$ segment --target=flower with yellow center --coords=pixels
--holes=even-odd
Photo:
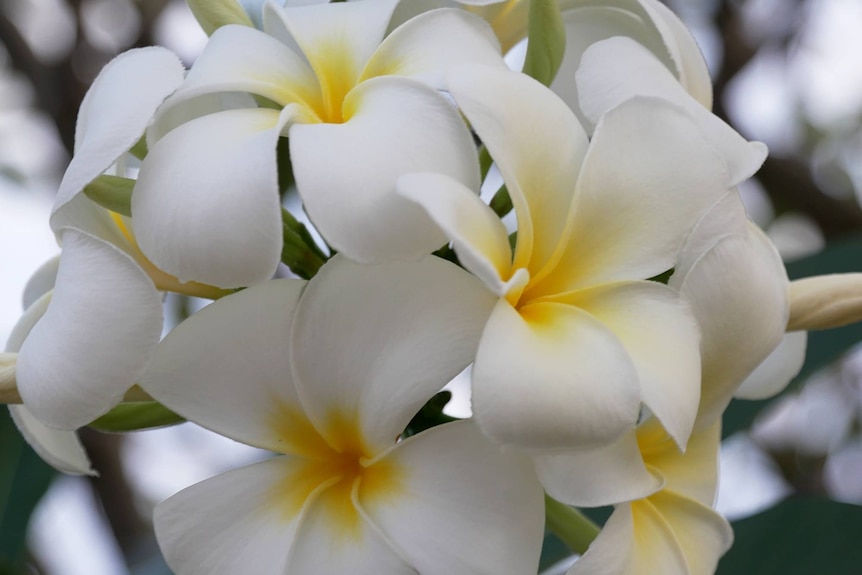
[[[498,450],[468,421],[442,425],[399,441],[398,436],[421,406],[472,360],[481,330],[495,299],[468,273],[432,256],[411,264],[357,265],[337,255],[308,284],[299,280],[273,280],[221,299],[184,322],[163,340],[140,384],[157,399],[194,422],[239,441],[281,454],[271,459],[224,474],[188,488],[156,507],[155,531],[167,561],[177,575],[253,573],[257,575],[335,573],[448,575],[454,573],[535,574],[543,532],[542,491],[529,460]]]
[[[700,368],[697,326],[685,302],[669,287],[647,279],[672,269],[685,238],[702,213],[734,184],[724,160],[685,110],[657,98],[635,98],[604,114],[591,141],[567,106],[548,89],[520,74],[467,65],[449,74],[452,95],[490,152],[506,181],[517,218],[517,239],[512,253],[503,223],[473,193],[444,175],[424,174],[406,176],[398,182],[402,193],[421,204],[452,240],[461,261],[500,298],[483,335],[473,371],[473,410],[481,429],[499,441],[537,450],[585,449],[611,443],[635,426],[642,402],[660,419],[680,446],[685,444],[697,413]]]
[[[446,240],[418,207],[395,194],[396,177],[415,171],[440,171],[472,187],[478,186],[479,173],[475,145],[455,108],[436,90],[445,88],[444,73],[454,63],[477,62],[503,67],[496,38],[483,20],[460,10],[446,9],[422,13],[386,35],[387,25],[398,0],[368,0],[282,8],[270,2],[264,9],[264,31],[241,25],[224,26],[214,33],[180,89],[168,101],[148,134],[150,152],[143,164],[131,202],[140,247],[156,265],[183,280],[194,280],[226,288],[245,286],[271,278],[280,260],[282,238],[276,148],[280,136],[288,137],[292,171],[306,211],[329,245],[356,261],[376,261],[416,258],[437,248]],[[218,99],[232,97],[230,106]]]

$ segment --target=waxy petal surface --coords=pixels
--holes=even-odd
[[[173,53],[161,47],[149,47],[128,51],[118,56],[102,69],[83,100],[76,125],[75,154],[64,175],[54,205],[55,212],[81,191],[84,187],[108,168],[140,139],[161,103],[180,85],[184,76],[184,66]]]
[[[452,105],[431,88],[410,79],[393,77],[379,77],[364,82],[351,92],[345,103],[349,119],[343,124],[294,125],[290,130],[290,151],[298,190],[309,216],[328,243],[354,261],[375,262],[418,258],[446,244],[446,238],[420,207],[396,193],[396,180],[402,175],[414,172],[438,172],[449,176],[478,191],[479,179],[476,149],[469,131]]]
[[[448,75],[451,93],[494,159],[504,178],[518,218],[518,239],[513,268],[528,267],[532,277],[548,262],[566,229],[580,168],[588,146],[586,135],[572,113],[558,97],[541,84],[524,75],[488,67],[466,66],[454,70]]]
[[[150,151],[142,166],[132,198],[132,210],[137,240],[142,251],[157,267],[175,276],[183,282],[192,280],[224,288],[243,287],[270,279],[278,266],[282,245],[282,229],[277,179],[276,146],[280,132],[292,109],[287,108],[281,113],[263,109],[234,110],[212,114],[191,121],[172,130]]]
[[[723,160],[702,136],[695,122],[688,113],[665,101],[649,98],[635,98],[605,114],[595,132],[580,175],[570,232],[554,271],[530,291],[531,297],[554,294],[611,281],[650,278],[670,269],[687,235],[702,213],[729,189],[727,170]]]
[[[392,499],[359,500],[368,515],[417,572],[423,575],[447,575],[455,573],[517,575],[537,571],[544,521],[542,491],[529,460],[523,456],[504,453],[480,434],[472,422],[463,421],[436,427],[400,443],[383,460],[406,470],[401,489]]]
[[[223,298],[192,316],[174,329],[157,348],[150,366],[140,379],[140,385],[157,400],[188,419],[230,438],[276,452],[302,452],[302,443],[290,429],[301,427],[304,414],[292,379],[287,347],[297,304],[307,282],[299,280],[278,280],[264,283]]]
[[[342,423],[355,424],[367,449],[372,456],[390,447],[420,407],[473,360],[483,327],[496,299],[476,278],[444,260],[429,256],[419,262],[373,265],[360,265],[338,256],[319,272],[311,282],[297,313],[291,347],[291,360],[300,396],[312,421],[331,442],[338,443]],[[320,349],[326,349],[327,361],[320,361]]]
[[[151,280],[130,257],[115,247],[83,232],[69,229],[62,233],[63,248],[57,282],[49,308],[22,345],[17,366],[19,391],[27,406],[38,419],[51,426],[62,429],[75,429],[88,423],[120,402],[125,392],[133,385],[148,363],[162,329],[162,311],[161,300]]]
[[[499,300],[484,331],[473,370],[473,414],[483,432],[499,442],[541,450],[596,447],[613,441],[634,428],[640,404],[637,371],[622,343],[604,325],[584,311],[568,305],[553,303],[532,304],[516,310],[506,300]]]
[[[749,374],[736,391],[733,396],[738,399],[753,400],[765,399],[778,394],[798,375],[804,364],[807,347],[807,332],[803,331],[786,333],[781,342],[769,356]]]
[[[688,94],[671,73],[654,55],[631,39],[619,37],[593,44],[583,55],[577,77],[581,109],[592,122],[597,123],[603,114],[634,96],[650,96],[660,98],[681,106],[693,116],[709,140],[719,151],[725,159],[730,170],[728,187],[739,183],[754,174],[761,165],[767,154],[766,146],[758,142],[748,142],[734,130]]]

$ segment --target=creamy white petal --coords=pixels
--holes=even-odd
[[[54,206],[55,211],[69,201],[89,183],[113,164],[119,156],[127,151],[140,139],[162,101],[180,85],[184,76],[184,69],[178,58],[168,50],[157,46],[128,51],[118,56],[102,69],[83,100],[77,121],[75,139],[75,154],[63,177]]]
[[[645,48],[629,38],[618,37],[595,43],[584,52],[577,74],[577,79],[581,110],[592,122],[597,123],[604,113],[635,96],[651,96],[667,100],[686,109],[696,120],[700,129],[726,160],[730,171],[730,185],[735,185],[753,175],[759,168],[767,154],[766,146],[758,142],[748,142],[734,130],[688,94],[665,66]]]
[[[804,363],[807,346],[807,332],[803,331],[786,333],[781,342],[765,360],[754,369],[745,379],[734,394],[735,399],[756,400],[769,398],[781,392],[800,371]]]
[[[209,40],[204,50],[195,62],[182,85],[165,104],[166,109],[200,95],[224,92],[246,92],[263,96],[279,104],[300,103],[313,109],[320,105],[320,87],[313,72],[301,56],[274,38],[258,30],[244,26],[224,26],[216,31]]]
[[[701,385],[700,336],[698,326],[686,302],[674,290],[656,282],[639,281],[608,284],[554,297],[553,301],[569,304],[581,308],[597,319],[619,339],[638,371],[642,400],[658,418],[680,446],[684,447],[691,432],[698,409]]]
[[[504,178],[518,218],[518,237],[514,267],[526,267],[529,262],[531,276],[536,275],[552,256],[566,228],[579,171],[588,146],[586,135],[570,110],[550,90],[527,76],[513,72],[478,66],[464,66],[452,71],[448,76],[451,93],[494,159]]]
[[[706,506],[712,506],[715,501],[718,479],[719,447],[721,439],[720,421],[713,423],[710,427],[701,429],[693,433],[683,453],[655,418],[650,418],[637,428],[637,437],[641,452],[648,466],[661,474],[665,481],[664,489],[693,499]]]
[[[640,395],[636,369],[622,343],[600,322],[585,312],[569,305],[554,303],[532,304],[515,311],[505,300],[500,300],[491,315],[482,337],[473,371],[473,413],[480,427],[487,435],[500,442],[540,450],[568,450],[606,445],[634,428],[640,404]]]
[[[306,284],[300,280],[275,280],[263,283],[220,299],[181,323],[158,346],[149,367],[139,380],[140,385],[156,399],[171,409],[196,423],[239,441],[273,451],[300,450],[293,443],[292,427],[299,428],[305,419],[293,382],[288,354],[288,343],[298,300]]]
[[[59,254],[46,261],[38,268],[30,278],[25,286],[22,298],[23,308],[28,308],[46,293],[52,290],[55,284],[60,258]]]
[[[368,450],[374,455],[389,447],[424,403],[467,366],[473,359],[483,327],[496,299],[476,278],[446,261],[430,256],[418,262],[374,265],[360,265],[338,256],[322,268],[309,285],[297,312],[291,343],[291,360],[300,396],[312,421],[333,444],[338,442],[342,423],[346,421],[357,425]]]
[[[528,457],[505,453],[482,436],[473,424],[465,421],[436,427],[400,443],[381,462],[404,470],[398,487],[383,496],[358,499],[368,515],[417,572],[423,575],[448,575],[458,573],[505,575],[519,575],[536,571],[544,532],[544,509],[542,491]]]
[[[399,178],[397,186],[400,194],[422,206],[451,241],[461,263],[465,268],[481,279],[490,290],[499,296],[505,295],[512,270],[512,253],[508,238],[508,232],[499,217],[472,191],[453,179],[442,174],[407,174]]]
[[[281,495],[291,489],[295,461],[285,455],[219,475],[191,486],[157,505],[154,512],[155,532],[162,552],[168,564],[177,575],[233,575],[237,573],[253,573],[257,575],[282,575],[285,571],[289,550],[301,515],[278,504]]]
[[[59,238],[65,229],[75,229],[86,233],[114,246],[130,255],[134,255],[135,251],[128,230],[125,226],[126,219],[122,216],[100,206],[91,200],[84,193],[76,196],[53,213],[51,220],[52,229]]]
[[[277,177],[276,146],[280,131],[290,117],[291,107],[280,113],[264,109],[235,110],[212,114],[191,121],[171,131],[152,148],[142,166],[132,197],[132,212],[138,244],[145,255],[159,268],[175,276],[182,282],[193,280],[223,288],[233,288],[251,285],[271,278],[280,260],[282,244],[282,229]]]
[[[26,405],[37,418],[52,427],[72,429],[85,425],[120,402],[125,392],[133,385],[148,363],[162,329],[162,302],[151,280],[130,257],[113,246],[85,233],[70,229],[63,232],[61,262],[51,303],[45,315],[35,326],[21,348],[17,368],[19,390]]]
[[[20,405],[9,405],[9,412],[13,421],[25,440],[41,458],[55,468],[67,474],[95,475],[88,457],[79,440],[76,432],[51,428],[45,425],[34,417],[27,407]],[[6,352],[17,353],[34,326],[46,312],[52,296],[49,288],[53,286],[54,278],[50,278],[50,286],[45,285],[48,289],[27,306],[26,311],[14,326],[6,343]],[[35,292],[42,290],[34,287],[30,295],[35,296]]]
[[[56,469],[64,473],[74,475],[97,475],[75,431],[59,430],[46,426],[33,416],[31,412],[23,405],[9,405],[9,412],[18,430],[26,441],[43,460]]]
[[[395,29],[382,43],[368,62],[362,74],[362,79],[385,75],[409,76],[426,83],[438,89],[446,89],[445,76],[447,70],[456,65],[471,63],[493,66],[505,69],[505,64],[500,53],[500,45],[490,26],[479,17],[458,9],[441,9],[424,13],[412,19]]]
[[[615,504],[645,497],[661,488],[664,480],[648,470],[641,455],[635,433],[633,430],[611,444],[597,448],[538,455],[534,459],[539,477],[547,493],[559,501],[572,505],[588,507]]]
[[[305,512],[291,549],[288,563],[283,573],[305,575],[348,573],[352,575],[418,575],[416,570],[406,562],[388,542],[377,533],[373,527],[353,509],[341,509],[342,505],[350,505],[350,500],[340,501],[345,496],[334,488],[321,493]],[[356,514],[356,517],[345,516],[344,513]]]
[[[420,207],[396,193],[396,180],[402,175],[414,172],[436,172],[450,176],[471,189],[479,189],[479,174],[476,150],[471,136],[456,110],[436,91],[413,80],[389,76],[368,80],[353,90],[345,101],[346,121],[342,124],[293,125],[290,131],[290,150],[297,186],[307,212],[327,242],[341,253],[356,261],[369,262],[417,258],[438,248],[447,242],[445,236]]]
[[[366,0],[362,2],[347,2],[280,8],[271,3],[265,7],[264,20],[265,29],[271,33],[274,28],[280,30],[272,34],[281,39],[288,35],[299,46],[317,77],[322,91],[325,113],[329,122],[341,116],[341,108],[344,97],[358,81],[363,68],[383,39],[389,22],[398,0]],[[294,42],[285,42],[289,46]]]
[[[782,339],[788,316],[788,282],[783,264],[770,240],[754,224],[748,224],[747,234],[726,236],[690,264],[686,257],[669,282],[688,300],[701,329],[702,387],[698,426],[706,426],[719,417],[742,381],[772,352]]]
[[[565,250],[553,273],[534,289],[540,294],[553,294],[610,281],[649,278],[669,270],[687,235],[702,213],[725,193],[729,187],[727,170],[723,160],[700,134],[696,124],[687,112],[665,101],[652,98],[634,98],[604,115],[591,142],[580,176],[571,227]]]

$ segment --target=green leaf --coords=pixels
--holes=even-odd
[[[97,430],[107,432],[126,432],[167,426],[182,423],[187,420],[155,401],[120,404],[104,415],[92,422],[89,426]]]
[[[808,377],[831,364],[862,341],[862,322],[830,330],[809,332],[806,361],[799,375],[790,383],[785,392],[797,389]],[[832,273],[841,273],[859,270],[859,255],[862,251],[862,237],[856,236],[843,241],[831,244],[818,254],[787,264],[788,275],[792,279]],[[726,437],[736,432],[750,427],[757,416],[774,398],[754,401],[733,400],[723,416],[723,435]]]
[[[862,530],[862,507],[814,498],[792,498],[762,513],[734,523],[735,543],[719,564],[717,575],[742,575],[746,574],[769,575],[858,575],[862,570],[862,545],[858,542]]]
[[[24,567],[27,554],[25,537],[28,523],[34,508],[45,492],[56,473],[54,469],[44,463],[21,437],[6,409],[0,413],[0,573],[25,573]]]
[[[135,180],[111,175],[101,175],[85,187],[83,191],[90,200],[109,210],[131,218],[131,198]]]
[[[283,233],[283,244],[281,261],[290,268],[293,273],[304,279],[309,279],[314,276],[322,265],[329,259],[316,243],[305,225],[300,222],[286,209],[282,207]]]
[[[565,50],[566,40],[566,35],[558,0],[530,0],[529,13],[527,54],[523,70],[528,75],[549,86],[555,77],[562,61]]]

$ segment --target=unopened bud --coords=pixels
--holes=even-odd
[[[786,331],[805,330],[819,330],[840,327],[862,320],[862,273],[849,273],[817,276],[793,281],[790,285],[790,316]]]
[[[17,388],[16,373],[17,353],[0,353],[0,404],[4,404],[21,403],[21,399]]]

